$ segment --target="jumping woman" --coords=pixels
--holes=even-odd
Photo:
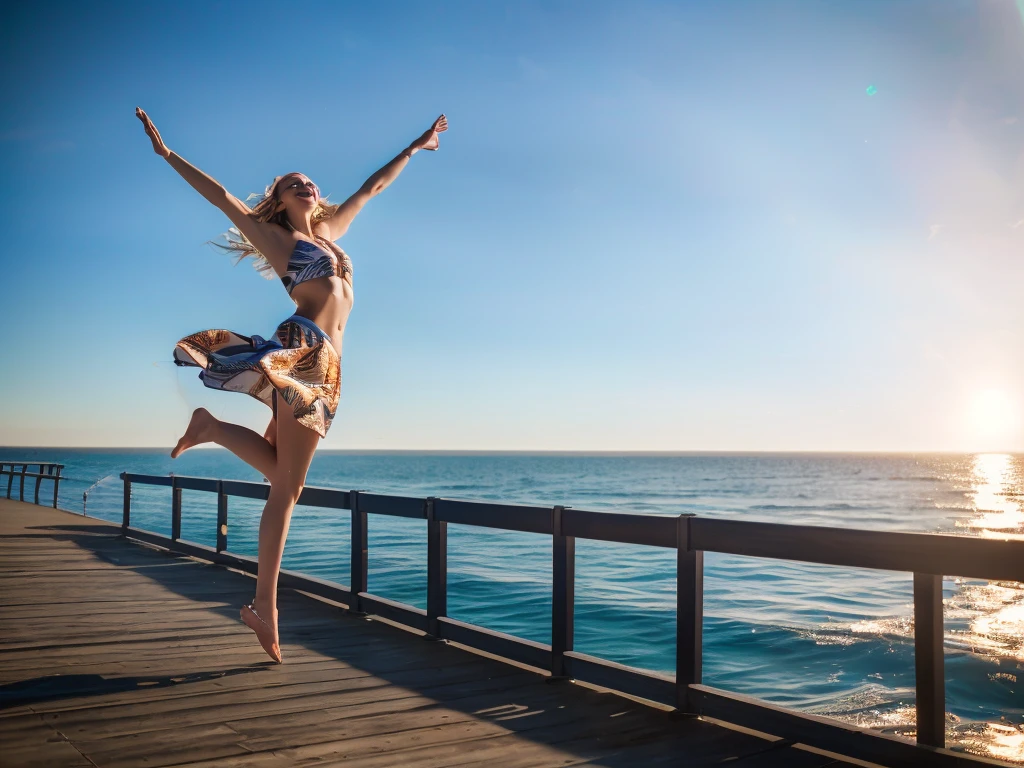
[[[302,173],[290,173],[273,180],[261,201],[251,209],[220,184],[167,148],[158,131],[142,109],[136,110],[155,151],[197,191],[235,224],[226,247],[242,257],[253,256],[258,269],[275,273],[296,305],[296,312],[278,326],[274,338],[248,337],[224,330],[205,330],[183,338],[173,349],[176,364],[201,367],[200,378],[210,388],[247,393],[269,406],[273,413],[265,435],[217,419],[204,408],[197,409],[170,456],[175,457],[195,445],[212,442],[224,447],[263,474],[270,484],[270,494],[260,520],[256,593],[253,602],[240,608],[242,621],[255,633],[263,649],[278,663],[283,662],[278,632],[277,585],[291,514],[300,494],[318,441],[325,436],[337,409],[340,394],[342,337],[353,303],[352,264],[347,254],[334,243],[343,236],[363,206],[395,180],[416,151],[438,149],[438,134],[448,128],[444,115],[340,205],[326,204],[317,186]]]

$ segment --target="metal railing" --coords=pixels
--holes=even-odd
[[[543,507],[462,501],[432,497],[423,499],[306,486],[299,504],[351,511],[351,574],[349,587],[291,571],[282,571],[279,583],[341,602],[352,612],[374,614],[428,634],[548,671],[553,677],[577,679],[678,708],[684,714],[708,716],[851,757],[894,766],[953,766],[1004,765],[998,762],[945,749],[945,698],[943,644],[942,574],[992,580],[1024,581],[1024,542],[928,534],[887,532],[699,518],[690,514],[676,517],[584,511],[565,506]],[[913,573],[917,743],[827,718],[805,714],[702,684],[703,556],[707,552]],[[677,550],[677,632],[675,677],[630,667],[573,651],[576,538],[669,548]],[[476,526],[550,536],[552,541],[552,641],[549,646],[447,617],[447,525]],[[268,484],[188,477],[165,477],[124,473],[123,535],[255,574],[257,560],[227,551],[229,497],[268,499]],[[382,515],[427,521],[427,610],[368,593],[368,515]],[[181,540],[181,496],[183,489],[217,493],[216,549]],[[171,537],[131,527],[131,491],[133,483],[171,488]]]
[[[25,501],[25,477],[35,478],[34,503],[38,505],[40,501],[41,484],[44,479],[53,480],[53,498],[52,507],[57,508],[59,484],[61,480],[61,473],[65,465],[60,464],[34,461],[22,462],[1,461],[0,466],[0,479],[5,475],[8,475],[7,490],[7,499],[11,498],[15,476],[20,478],[19,501]],[[38,466],[38,471],[34,473],[27,472],[29,466]]]

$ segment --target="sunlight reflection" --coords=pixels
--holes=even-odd
[[[1017,582],[985,582],[956,579],[958,589],[944,601],[944,612],[947,625],[946,646],[997,659],[1015,660],[1019,669],[1024,659],[1024,588]],[[956,525],[979,537],[1007,540],[1023,540],[1024,533],[1024,468],[1019,459],[1007,454],[977,454],[973,458],[969,473],[969,519],[957,521]],[[979,722],[953,723],[947,738],[970,752],[1019,764],[1024,763],[1024,729],[1003,717],[1000,722]],[[1017,676],[1011,672],[1000,672],[989,676],[1017,685]]]
[[[1024,734],[1019,727],[1002,723],[988,723],[981,732],[967,733],[962,737],[962,743],[969,751],[1014,763],[1024,762]]]
[[[980,535],[988,537],[1017,538],[1024,533],[1024,499],[1018,493],[1020,489],[1014,484],[1013,457],[1007,454],[980,454],[974,457],[974,468],[973,506],[979,517],[966,521],[962,525],[976,530]]]
[[[962,622],[963,629],[950,632],[946,637],[949,645],[989,656],[1009,658],[1024,662],[1024,591],[1019,583],[1005,582],[973,583],[957,581],[961,588],[945,602],[946,620],[952,623]],[[974,518],[957,523],[982,537],[1002,539],[1024,539],[1024,497],[1021,493],[1021,473],[1012,456],[1004,454],[980,454],[973,457],[971,494]]]

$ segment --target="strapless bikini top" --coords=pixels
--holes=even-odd
[[[307,281],[323,277],[337,276],[352,275],[352,263],[347,254],[342,253],[338,260],[339,267],[337,273],[334,266],[335,260],[327,251],[312,242],[305,240],[300,240],[296,244],[289,259],[286,274],[281,279],[287,291],[290,295],[295,286]]]

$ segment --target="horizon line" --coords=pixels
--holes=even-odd
[[[947,455],[992,454],[1024,455],[1024,450],[970,450],[932,449],[928,450],[900,449],[724,449],[713,450],[691,449],[629,449],[625,450],[603,449],[481,449],[435,448],[431,449],[409,448],[326,448],[317,450],[315,454],[374,455],[493,455],[642,456],[772,455]],[[168,446],[32,446],[0,445],[0,451],[16,450],[37,451],[53,450],[58,451],[78,450],[83,451],[125,452],[138,451],[170,451]],[[211,448],[193,448],[189,451],[230,451],[220,446]]]

